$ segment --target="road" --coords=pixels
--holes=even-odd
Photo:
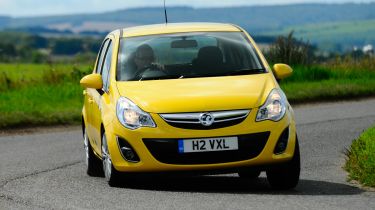
[[[343,152],[362,131],[375,123],[375,99],[368,99],[359,101],[303,105],[295,107],[302,159],[301,181],[295,190],[278,192],[271,190],[263,173],[260,179],[252,182],[240,179],[235,174],[187,178],[149,179],[132,183],[125,187],[110,188],[103,178],[88,177],[85,173],[83,159],[83,150],[81,132],[78,127],[70,127],[66,129],[42,129],[35,133],[2,133],[0,139],[0,209],[182,209],[362,209],[375,209],[375,192],[362,189],[346,181],[347,174],[342,168],[345,161],[345,156]]]

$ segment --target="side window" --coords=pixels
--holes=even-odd
[[[109,86],[109,75],[111,66],[112,54],[113,45],[111,41],[109,41],[108,48],[105,57],[103,65],[101,74],[102,74],[103,85],[103,89],[106,91],[108,90]]]
[[[100,74],[101,72],[101,70],[103,62],[109,41],[109,39],[108,39],[104,41],[101,48],[98,58],[98,60],[96,68],[95,73]]]

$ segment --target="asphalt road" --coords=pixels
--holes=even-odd
[[[295,107],[300,141],[302,164],[301,180],[296,189],[289,191],[272,191],[269,187],[263,173],[259,180],[253,182],[240,179],[235,174],[189,178],[150,179],[133,182],[126,186],[115,188],[109,187],[103,178],[94,178],[86,175],[83,160],[83,150],[81,133],[78,127],[70,127],[66,129],[42,129],[35,133],[2,133],[0,139],[0,209],[136,209],[317,209],[375,209],[375,192],[368,191],[346,182],[346,172],[342,169],[345,159],[343,152],[362,131],[375,123],[375,98],[360,101],[306,105]]]

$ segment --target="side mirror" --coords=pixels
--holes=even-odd
[[[84,76],[80,81],[81,86],[85,88],[91,88],[98,89],[102,89],[103,85],[102,80],[102,78],[100,74],[89,74],[91,75]]]
[[[275,64],[273,67],[273,71],[277,80],[279,80],[284,79],[292,75],[293,71],[293,70],[289,65],[283,64]]]

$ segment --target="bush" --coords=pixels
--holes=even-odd
[[[276,40],[270,47],[269,51],[266,55],[271,63],[285,63],[291,65],[308,65],[312,63],[313,57],[313,47],[307,42],[303,42],[303,40],[299,41],[293,37],[293,30],[287,37],[279,36]]]

